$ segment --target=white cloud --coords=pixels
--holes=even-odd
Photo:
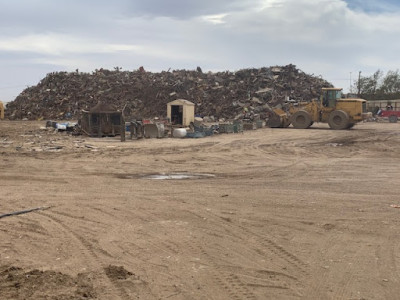
[[[41,55],[60,56],[73,53],[74,54],[101,53],[113,53],[123,51],[137,51],[140,47],[128,44],[108,44],[72,36],[52,33],[46,34],[29,35],[6,39],[2,39],[0,42],[0,51],[32,52],[37,53]]]
[[[201,5],[196,1],[173,0],[174,6],[160,0],[143,1],[117,0],[111,5],[105,1],[89,1],[54,2],[47,0],[37,0],[34,5],[28,0],[10,1],[0,0],[3,4],[0,13],[0,82],[11,76],[17,80],[9,86],[19,85],[16,65],[24,64],[35,77],[44,77],[47,71],[78,69],[88,71],[101,67],[119,66],[127,70],[143,65],[148,70],[159,71],[168,69],[193,68],[199,65],[205,70],[236,70],[241,68],[293,63],[306,72],[320,75],[338,85],[346,84],[350,71],[354,74],[360,70],[366,75],[378,70],[399,69],[400,61],[398,57],[400,42],[396,39],[400,32],[400,10],[384,10],[372,12],[368,10],[354,10],[344,0],[243,0],[237,1],[219,0],[207,1]],[[353,0],[359,5],[364,2]]]
[[[202,17],[204,20],[213,24],[221,24],[225,23],[225,22],[224,18],[229,14],[221,14],[217,15],[207,15]]]
[[[264,0],[259,2],[261,3],[260,4],[258,10],[262,10],[274,8],[280,8],[285,4],[280,0]]]

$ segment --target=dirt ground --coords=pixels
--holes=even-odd
[[[398,299],[400,292],[400,123],[362,123],[347,131],[334,131],[322,124],[306,130],[265,128],[238,134],[224,134],[198,139],[161,139],[129,140],[123,143],[114,138],[101,139],[67,135],[42,128],[44,122],[20,122],[0,121],[0,214],[37,208],[43,209],[23,214],[0,218],[0,299],[263,299]]]

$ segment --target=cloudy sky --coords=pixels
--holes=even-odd
[[[205,71],[233,71],[245,68],[293,64],[306,73],[317,75],[348,91],[352,81],[358,77],[358,73],[367,76],[379,69],[385,71],[398,69],[400,65],[400,1],[394,0],[112,0],[0,0],[0,101],[12,101],[25,87],[35,85],[51,71],[76,71],[91,72],[96,69],[120,67],[124,70],[135,70],[142,66],[147,70],[156,72],[170,69],[195,69],[198,65]]]

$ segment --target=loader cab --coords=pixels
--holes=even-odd
[[[321,102],[324,107],[335,108],[336,106],[336,100],[342,98],[342,89],[340,88],[322,88]]]

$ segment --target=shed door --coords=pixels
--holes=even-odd
[[[182,125],[183,123],[183,106],[181,105],[171,105],[171,120],[172,124],[178,124]]]

